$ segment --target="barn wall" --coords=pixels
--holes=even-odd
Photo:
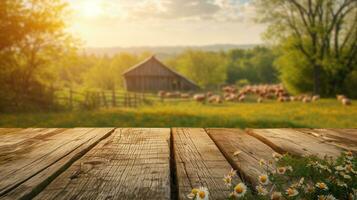
[[[128,91],[139,92],[156,92],[160,90],[171,91],[175,90],[178,91],[182,91],[193,90],[197,89],[196,87],[188,82],[184,79],[180,77],[176,76],[127,76],[129,77],[125,77],[125,82],[126,88]]]
[[[174,72],[168,68],[155,58],[151,56],[151,58],[144,62],[136,66],[124,73],[125,83],[127,91],[144,92],[156,92],[160,90],[170,91],[177,90],[175,91],[182,90],[193,90],[197,89],[197,86],[175,72]]]

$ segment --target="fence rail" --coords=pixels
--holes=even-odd
[[[121,91],[114,90],[98,91],[78,91],[70,89],[53,89],[53,102],[58,105],[66,107],[70,109],[81,108],[85,108],[89,109],[101,107],[109,108],[110,107],[136,107],[147,104],[151,104],[161,102],[173,102],[190,101],[190,99],[185,99],[178,97],[165,98],[161,97],[154,93],[140,93]]]

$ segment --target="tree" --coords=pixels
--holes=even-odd
[[[275,56],[271,50],[265,47],[254,47],[256,48],[244,50],[238,49],[229,51],[227,56],[228,62],[227,71],[227,81],[229,84],[233,84],[240,80],[244,80],[245,79],[254,84],[269,83],[273,83],[277,82],[277,71],[274,67],[273,64]]]
[[[226,76],[227,72],[225,55],[220,53],[208,52],[189,50],[187,50],[181,54],[177,57],[168,61],[168,65],[173,67],[187,77],[197,83],[200,87],[205,88],[217,88],[215,87],[221,84],[224,84],[226,80]]]
[[[256,5],[261,16],[260,21],[269,24],[269,29],[266,34],[269,39],[277,39],[278,42],[283,42],[289,38],[293,37],[293,42],[291,48],[300,52],[303,57],[308,61],[308,65],[311,66],[313,75],[313,91],[318,95],[321,91],[321,80],[325,78],[329,83],[325,89],[328,94],[334,93],[343,90],[343,84],[345,79],[354,69],[356,65],[357,53],[357,0],[272,0],[268,1],[262,0],[256,0]],[[328,77],[320,77],[323,75]]]
[[[61,52],[67,51],[75,46],[74,41],[69,34],[65,33],[65,25],[64,20],[67,10],[67,4],[61,0],[1,0],[0,4],[0,65],[1,69],[0,80],[1,89],[15,106],[21,106],[25,100],[33,99],[37,96],[43,95],[44,87],[44,77],[48,76],[48,71],[45,70],[49,63],[54,61],[62,55]],[[40,104],[44,103],[36,101]]]

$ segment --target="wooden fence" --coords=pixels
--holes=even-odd
[[[179,97],[175,97],[167,98],[160,97],[155,93],[138,93],[122,91],[113,90],[99,91],[90,90],[86,91],[78,91],[70,89],[56,89],[53,93],[53,100],[54,104],[62,106],[71,109],[75,109],[79,108],[84,109],[92,109],[102,107],[106,108],[113,107],[136,107],[144,105],[149,105],[154,103],[163,102],[174,102],[191,101],[191,99],[184,99]]]

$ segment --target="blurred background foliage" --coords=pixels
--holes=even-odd
[[[357,44],[357,1],[349,0],[327,1],[315,0],[298,2],[285,0],[260,1],[256,0],[256,8],[261,11],[260,21],[269,25],[265,35],[269,44],[248,49],[235,49],[224,52],[216,52],[188,49],[178,54],[174,54],[163,60],[164,63],[196,82],[204,89],[214,90],[228,84],[244,85],[249,84],[282,83],[292,94],[305,93],[316,93],[325,96],[333,96],[338,93],[343,93],[352,98],[357,98]],[[108,90],[123,90],[123,72],[151,55],[151,52],[135,53],[120,53],[113,56],[86,54],[82,49],[81,43],[71,35],[66,32],[66,18],[71,10],[63,0],[1,0],[0,6],[0,112],[10,108],[15,110],[38,109],[48,109],[53,105],[51,88],[84,88]],[[318,9],[316,16],[304,11],[310,9]],[[316,23],[303,23],[306,18]],[[319,21],[319,15],[326,18],[324,22]],[[281,12],[284,5],[287,12]],[[295,23],[289,25],[289,19]]]

